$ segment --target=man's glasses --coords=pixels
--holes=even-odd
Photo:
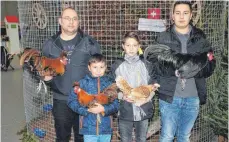
[[[78,21],[78,18],[76,17],[71,18],[69,17],[62,17],[63,19],[69,21],[69,22],[73,21],[74,22]]]

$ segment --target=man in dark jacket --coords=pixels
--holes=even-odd
[[[205,78],[209,77],[212,73],[214,69],[215,65],[215,59],[207,62],[206,67],[194,76],[188,79],[182,79],[176,76],[174,69],[168,69],[165,71],[156,71],[157,80],[161,87],[159,89],[159,104],[161,116],[161,121],[162,127],[161,131],[160,142],[172,142],[176,134],[177,142],[189,142],[189,138],[195,121],[198,115],[199,111],[199,104],[206,104],[206,83]],[[157,43],[166,45],[170,47],[175,53],[181,53],[185,55],[199,53],[208,52],[211,48],[209,43],[206,38],[203,32],[190,24],[190,21],[192,17],[192,7],[189,1],[178,1],[174,4],[173,11],[173,16],[172,16],[174,23],[167,31],[160,33],[157,39]]]
[[[87,64],[90,56],[96,53],[100,53],[99,45],[93,38],[88,35],[84,34],[79,28],[79,18],[76,12],[72,7],[64,9],[60,18],[59,19],[59,23],[61,26],[61,33],[55,35],[45,42],[44,46],[42,50],[43,55],[52,58],[58,58],[63,51],[67,52],[68,57],[68,64],[66,65],[66,69],[64,75],[52,77],[53,76],[45,76],[44,80],[49,82],[48,83],[53,92],[53,113],[55,125],[56,135],[56,142],[69,142],[71,136],[71,132],[72,126],[74,131],[74,138],[75,142],[83,141],[82,137],[79,133],[79,115],[71,110],[67,105],[67,99],[72,87],[74,81],[78,81],[84,77],[88,72]]]

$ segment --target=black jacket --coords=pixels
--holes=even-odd
[[[66,69],[64,75],[60,76],[56,76],[49,84],[54,93],[54,95],[53,93],[55,99],[63,100],[67,100],[68,95],[69,95],[72,88],[73,82],[78,81],[84,77],[88,72],[88,61],[91,55],[95,54],[96,53],[100,53],[99,45],[93,38],[88,35],[84,34],[81,30],[78,30],[77,35],[81,36],[80,37],[80,41],[76,43],[75,47],[72,53],[68,58],[69,63],[66,65]],[[60,39],[60,33],[58,33],[46,41],[43,47],[42,52],[44,56],[51,58],[55,58],[59,57],[63,49]]]
[[[159,98],[163,100],[171,103],[172,102],[176,87],[177,81],[178,78],[175,76],[174,69],[168,69],[165,75],[164,71],[160,70],[158,68],[154,70],[156,79],[161,86],[159,89]],[[190,35],[190,37],[187,42],[187,54],[195,54],[200,53],[207,52],[212,49],[211,48],[210,44],[206,39],[206,37],[202,30],[199,29],[193,26]],[[198,94],[200,100],[200,104],[205,104],[206,102],[207,93],[206,88],[206,79],[204,79],[208,77],[213,73],[215,66],[215,60],[213,60],[208,62],[204,69],[194,76],[195,81]],[[170,47],[171,49],[177,53],[181,53],[181,43],[174,30],[173,30],[171,26],[168,30],[159,34],[156,40],[157,43],[166,45]]]

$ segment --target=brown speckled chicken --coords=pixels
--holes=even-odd
[[[118,87],[123,93],[127,97],[131,99],[135,102],[139,102],[144,101],[153,93],[157,90],[160,85],[156,83],[155,84],[145,85],[140,86],[135,88],[130,87],[130,86],[124,78],[120,76],[119,75],[116,79],[116,83]]]

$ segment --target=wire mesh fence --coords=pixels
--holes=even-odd
[[[150,0],[134,1],[124,1],[120,0],[112,1],[91,1],[87,0],[81,1],[59,1],[53,0],[51,1],[19,1],[18,6],[20,22],[21,36],[21,44],[23,48],[32,48],[41,49],[44,41],[59,31],[58,19],[61,13],[61,10],[69,6],[73,7],[78,12],[80,19],[80,28],[86,33],[94,37],[100,43],[102,52],[105,55],[108,62],[108,67],[119,57],[121,56],[122,51],[121,44],[124,34],[128,31],[134,31],[138,32],[143,50],[149,45],[154,43],[158,32],[148,31],[138,31],[139,18],[147,18],[154,13],[148,13],[149,9],[156,8],[160,10],[159,19],[164,19],[166,28],[172,24],[171,17],[172,6],[175,1],[167,1],[163,0],[157,1]],[[50,90],[46,95],[42,90],[40,93],[36,93],[36,89],[38,82],[34,79],[34,75],[25,70],[24,73],[24,94],[25,112],[28,132],[33,133],[34,128],[39,128],[45,131],[46,135],[42,140],[49,142],[55,141],[54,121],[51,113],[52,99],[52,93]],[[224,1],[204,1],[192,0],[193,12],[193,24],[202,29],[206,34],[208,39],[211,43],[216,52],[216,56],[224,47],[224,33],[226,25],[226,6],[228,2]],[[209,104],[202,106],[198,118],[192,131],[191,140],[193,142],[208,142],[212,141],[214,136],[213,132],[203,118],[207,114],[209,109],[211,109]],[[157,142],[160,134],[160,116],[158,108],[158,99],[156,95],[155,100],[155,115],[150,121],[147,142]],[[117,118],[114,118],[114,132],[112,140],[113,142],[120,141],[118,136]]]

